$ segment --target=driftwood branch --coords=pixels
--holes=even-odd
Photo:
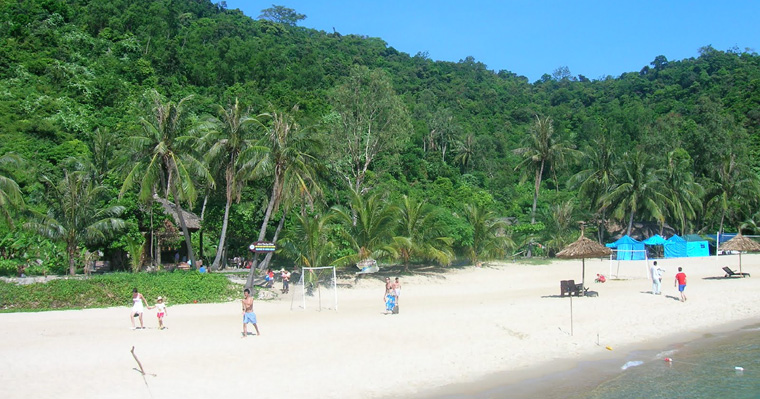
[[[131,353],[138,365],[140,370],[139,370],[143,376],[144,375],[146,374],[141,363],[135,354],[134,349],[135,349],[134,346],[132,346],[131,351]]]

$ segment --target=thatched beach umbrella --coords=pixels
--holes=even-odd
[[[739,268],[741,274],[742,270],[741,255],[742,251],[755,252],[760,251],[760,243],[743,236],[740,231],[737,235],[719,247],[722,250],[739,251]]]
[[[581,235],[578,240],[572,243],[556,254],[557,258],[576,259],[582,259],[582,283],[585,288],[585,258],[588,257],[592,258],[595,257],[609,256],[612,250],[590,239],[586,238],[583,234],[583,228],[581,228]]]

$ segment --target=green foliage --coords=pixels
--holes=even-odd
[[[758,211],[760,155],[760,56],[752,50],[702,48],[698,57],[673,61],[660,54],[640,70],[598,80],[576,77],[564,66],[533,83],[506,70],[494,72],[470,56],[459,62],[435,62],[422,53],[412,56],[391,48],[382,39],[295,27],[305,16],[287,7],[272,5],[257,21],[209,0],[160,2],[150,0],[74,1],[29,0],[0,2],[0,154],[16,153],[28,163],[1,169],[0,206],[9,228],[29,222],[23,206],[41,215],[56,207],[37,178],[43,174],[55,182],[62,178],[67,157],[77,156],[93,165],[86,173],[110,194],[128,182],[120,201],[105,201],[109,206],[124,205],[130,238],[164,228],[168,218],[157,204],[152,209],[144,203],[155,192],[199,214],[198,192],[209,193],[204,222],[204,246],[211,254],[221,241],[232,256],[247,254],[246,247],[259,233],[270,238],[279,219],[269,220],[283,204],[283,215],[302,206],[323,209],[352,203],[352,192],[382,191],[388,206],[405,195],[439,209],[440,235],[453,239],[456,256],[467,255],[476,228],[463,216],[469,203],[519,222],[510,227],[519,248],[532,240],[555,247],[567,240],[552,222],[557,206],[572,199],[571,232],[579,219],[600,227],[603,220],[628,225],[630,220],[666,223],[683,231],[718,230],[751,219]],[[235,98],[249,107],[237,111],[281,116],[280,127],[302,125],[300,145],[267,142],[272,157],[253,175],[241,165],[237,169],[249,182],[232,188],[227,235],[221,240],[228,186],[221,161],[208,162],[208,130],[201,129],[220,104],[232,104]],[[39,257],[49,272],[62,272],[61,246],[49,246],[13,232],[15,244],[0,243],[3,258],[32,263]],[[345,234],[353,227],[331,223],[326,228],[334,245],[328,258],[344,258],[358,251]],[[642,188],[634,189],[630,155],[636,148],[649,156]],[[115,255],[126,249],[126,237],[95,245]],[[181,120],[155,118],[173,104],[183,110]],[[391,250],[387,233],[374,247]],[[276,131],[274,118],[266,121],[269,135]],[[581,162],[574,162],[572,147],[582,151]],[[201,241],[197,234],[189,241],[196,250]],[[280,112],[298,104],[297,111],[285,116]],[[301,169],[285,179],[286,168]],[[286,224],[283,237],[297,226]],[[193,102],[169,102],[191,96]],[[523,227],[529,221],[537,221],[537,227]],[[183,165],[174,169],[168,158]],[[158,141],[154,132],[168,133]]]
[[[191,272],[169,272],[132,274],[128,273],[117,273],[93,276],[86,279],[56,279],[41,283],[22,285],[0,282],[0,310],[5,311],[28,311],[93,308],[120,306],[131,306],[131,292],[136,286],[150,303],[158,296],[163,296],[169,306],[173,305],[200,302],[205,303],[230,301],[240,296],[241,288],[229,281],[225,275]],[[0,267],[4,267],[4,263],[0,263]]]

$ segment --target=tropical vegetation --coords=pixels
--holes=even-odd
[[[406,266],[480,261],[518,255],[553,255],[576,236],[581,220],[602,243],[612,234],[630,232],[635,222],[647,222],[682,235],[754,227],[760,199],[760,56],[753,50],[701,48],[697,57],[674,61],[653,53],[653,61],[638,71],[590,79],[561,66],[534,82],[505,70],[493,71],[470,56],[456,62],[432,61],[425,53],[405,54],[378,38],[313,30],[297,26],[306,16],[281,5],[263,10],[257,20],[207,0],[113,0],[108,2],[31,0],[0,3],[0,233],[0,259],[8,273],[76,273],[84,267],[86,253],[100,253],[117,270],[138,270],[162,264],[160,245],[217,268],[235,256],[254,261],[247,282],[251,285],[257,268],[279,265],[350,265],[369,259]],[[247,250],[253,241],[275,241],[280,250],[261,259]],[[191,234],[183,210],[199,215],[200,232]],[[172,203],[176,218],[164,211]]]

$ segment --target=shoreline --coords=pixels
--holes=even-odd
[[[700,333],[694,332],[684,338],[677,333],[660,340],[634,344],[621,348],[616,355],[609,357],[602,354],[592,354],[582,359],[563,359],[550,364],[539,364],[528,369],[515,372],[504,371],[492,373],[472,382],[453,384],[433,389],[416,397],[424,399],[458,399],[471,398],[476,399],[499,398],[572,398],[594,389],[603,383],[624,373],[623,367],[630,361],[662,361],[663,356],[670,356],[684,347],[703,344],[717,336],[739,335],[760,327],[760,317],[739,321],[735,321],[713,328],[708,328]]]
[[[174,305],[168,297],[167,330],[157,331],[155,313],[148,311],[144,317],[147,330],[130,331],[128,304],[118,308],[0,314],[0,350],[5,355],[0,365],[0,383],[12,398],[54,397],[77,399],[95,397],[128,398],[158,397],[169,398],[233,397],[254,391],[257,397],[321,398],[452,397],[461,391],[465,398],[489,388],[548,378],[593,364],[607,364],[616,371],[629,353],[647,349],[656,350],[760,319],[760,278],[723,279],[721,266],[735,265],[736,257],[722,257],[657,260],[666,271],[663,296],[652,295],[648,279],[610,280],[603,284],[591,282],[596,273],[609,273],[609,260],[586,260],[586,281],[600,296],[572,298],[573,319],[570,315],[570,298],[559,296],[560,280],[581,280],[581,261],[555,261],[545,264],[502,263],[432,272],[419,270],[414,276],[402,276],[401,312],[397,315],[383,315],[383,283],[378,275],[365,276],[357,282],[345,278],[339,282],[339,310],[290,310],[293,294],[266,301],[253,301],[262,335],[241,339],[240,302]],[[689,279],[686,302],[679,302],[672,281],[676,266],[684,266]],[[760,255],[743,255],[743,271],[760,273]],[[142,378],[129,351],[132,345],[147,373],[156,375]],[[643,265],[622,265],[631,276],[640,272]]]

